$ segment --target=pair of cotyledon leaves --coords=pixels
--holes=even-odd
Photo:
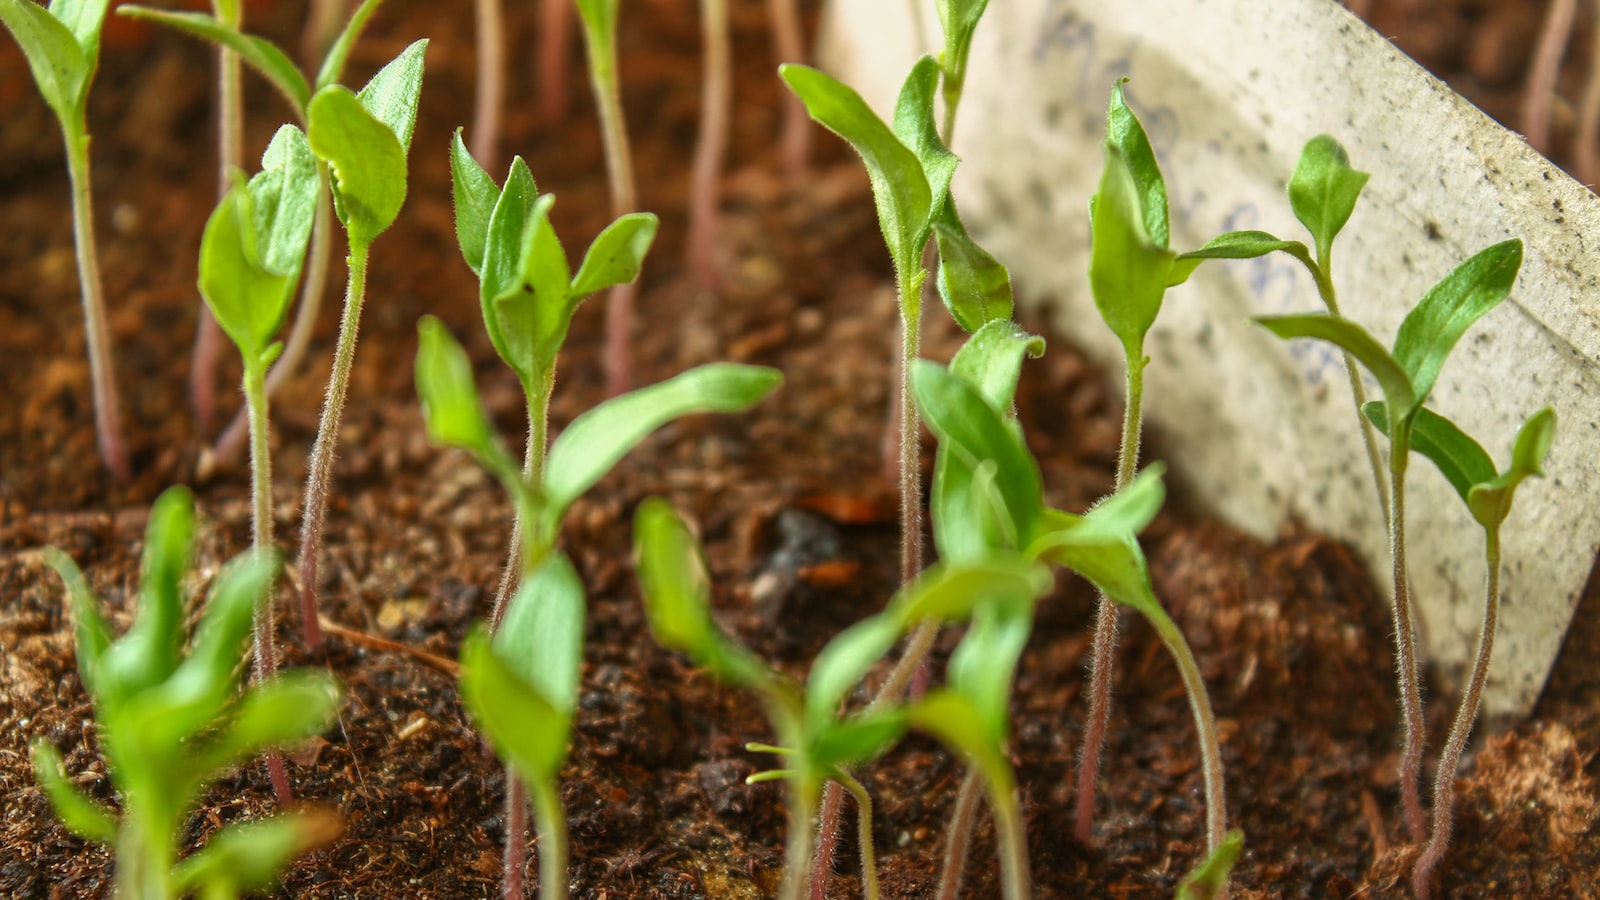
[[[146,841],[175,841],[184,816],[202,788],[230,768],[270,747],[289,745],[317,733],[332,721],[340,696],[336,685],[325,672],[291,672],[239,692],[239,660],[249,638],[254,607],[270,584],[278,562],[273,556],[250,554],[231,561],[218,576],[187,654],[181,583],[191,569],[195,517],[190,492],[180,487],[165,491],[151,509],[134,624],[116,640],[83,574],[67,555],[51,547],[46,556],[66,586],[73,617],[79,672],[96,708],[104,754],[124,805],[122,828],[147,828],[159,821],[170,833],[144,835]],[[252,889],[267,885],[283,864],[315,840],[306,820],[291,816],[229,826],[214,834],[203,849],[177,865],[172,881],[180,894],[219,882]],[[115,813],[82,792],[62,771],[60,755],[47,741],[34,744],[35,775],[69,829],[88,839],[115,844],[119,827]]]

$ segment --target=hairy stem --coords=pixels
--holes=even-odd
[[[614,218],[635,211],[636,193],[629,141],[622,106],[616,59],[615,36],[586,27],[585,36],[593,87],[600,118]],[[610,292],[606,317],[605,365],[609,395],[616,396],[626,392],[631,382],[631,355],[629,330],[632,324],[631,306],[637,289],[636,280],[615,286]]]
[[[471,155],[483,166],[491,171],[497,168],[501,112],[504,105],[505,81],[505,43],[502,36],[504,30],[500,0],[475,0],[477,78]]]
[[[308,648],[317,648],[321,642],[321,634],[317,619],[318,557],[340,421],[345,402],[357,338],[366,282],[369,245],[353,242],[347,259],[348,275],[345,303],[325,400],[310,461],[303,515],[300,554],[301,592],[300,601],[303,632]]]
[[[858,780],[841,770],[834,770],[833,777],[851,793],[858,805],[858,843],[862,872],[864,900],[879,900],[879,887],[872,830],[873,808],[870,796],[865,788]]]
[[[1031,900],[1031,889],[1026,832],[1022,818],[1014,781],[1007,766],[1007,771],[991,773],[986,780],[989,785],[989,802],[994,819],[1000,860],[1003,897],[1007,900]]]
[[[1152,625],[1176,663],[1186,692],[1197,731],[1201,756],[1203,781],[1206,797],[1207,855],[1215,853],[1226,837],[1226,794],[1216,721],[1198,665],[1189,646],[1174,622],[1163,610],[1160,615],[1149,617]],[[1218,898],[1226,898],[1225,884]]]
[[[1077,771],[1074,836],[1079,842],[1087,844],[1092,839],[1099,763],[1109,725],[1113,671],[1118,640],[1118,606],[1101,592],[1096,600],[1096,623],[1092,648],[1089,720],[1086,727],[1084,744]],[[1142,402],[1144,357],[1140,348],[1130,348],[1127,359],[1125,415],[1115,485],[1119,491],[1131,481],[1136,471],[1142,433]]]
[[[791,180],[804,178],[808,164],[811,130],[811,124],[803,102],[791,92],[784,92],[782,128],[779,144],[780,154],[785,170]],[[774,56],[781,61],[802,62],[805,58],[804,36],[798,0],[768,0]]]
[[[259,363],[247,361],[245,368],[244,389],[250,424],[253,552],[259,556],[276,550],[271,505],[271,473],[269,420],[263,367]],[[277,662],[274,640],[274,579],[269,579],[262,596],[255,606],[253,614],[253,672],[256,682],[263,683],[276,676]],[[279,805],[291,803],[294,797],[281,751],[268,748],[263,757]]]
[[[814,816],[818,793],[808,779],[801,777],[787,778],[788,810],[784,873],[777,900],[799,900],[806,888],[808,866],[812,863],[811,854],[812,834],[815,827]]]
[[[107,469],[120,481],[132,480],[132,471],[123,437],[119,404],[115,390],[115,378],[93,227],[89,148],[90,139],[82,127],[68,128],[63,122],[63,127],[72,197],[73,224],[81,300],[84,314],[86,347],[89,359],[98,446]]]
[[[1422,764],[1425,722],[1423,718],[1405,544],[1404,482],[1409,444],[1409,426],[1397,424],[1392,430],[1390,467],[1392,510],[1390,527],[1394,593],[1394,620],[1398,676],[1404,728],[1404,740],[1400,770],[1400,787],[1404,812],[1411,840],[1419,844],[1426,838],[1425,819],[1419,791],[1420,772]]]
[[[699,130],[691,176],[687,262],[697,287],[703,291],[715,291],[719,281],[716,259],[716,243],[720,176],[726,154],[731,86],[731,50],[726,0],[701,0],[703,41],[705,49],[705,76],[702,83],[702,104]]]
[[[567,114],[567,72],[570,55],[569,31],[573,6],[572,0],[542,0],[540,7],[537,74],[539,111],[541,121],[546,127],[555,128],[563,124]]]
[[[958,792],[948,828],[944,861],[942,867],[937,900],[957,900],[964,878],[965,869],[971,846],[971,833],[976,824],[978,807],[983,785],[979,770],[975,767],[969,767]]]
[[[505,811],[506,839],[503,863],[503,900],[524,900],[527,850],[526,823],[528,800],[526,787],[509,766],[505,768],[507,784],[506,807]]]
[[[920,471],[920,419],[911,392],[909,369],[911,362],[919,357],[921,299],[919,290],[927,272],[920,269],[914,276],[901,278],[899,297],[901,312],[901,337],[897,370],[899,409],[899,474],[901,542],[901,584],[910,583],[923,568],[923,543],[921,513],[922,497]]]
[[[528,409],[528,431],[522,475],[525,483],[537,488],[542,482],[548,443],[548,410],[554,386],[554,363],[539,375],[534,383],[523,385]],[[534,524],[525,521],[524,503],[514,502],[515,511],[507,558],[496,592],[491,618],[491,628],[498,628],[516,588],[528,554],[523,551],[524,532]]]
[[[567,871],[568,866],[567,825],[558,790],[554,784],[536,785],[533,791],[535,816],[539,835],[538,848],[541,884],[540,900],[565,900],[568,896]]]
[[[1390,514],[1390,503],[1382,458],[1378,445],[1375,428],[1362,411],[1367,401],[1367,396],[1355,360],[1347,351],[1341,351],[1356,410],[1356,417],[1360,428],[1384,522],[1388,521]],[[1320,296],[1328,310],[1335,317],[1341,316],[1335,289],[1331,279],[1330,254],[1325,255],[1320,252],[1317,265],[1310,267]]]
[[[1500,551],[1498,527],[1487,530],[1485,558],[1486,568],[1485,612],[1470,680],[1453,723],[1436,771],[1431,839],[1413,869],[1413,888],[1419,900],[1430,900],[1436,871],[1448,850],[1452,837],[1455,778],[1461,756],[1476,719],[1486,679],[1497,627],[1500,601]]]

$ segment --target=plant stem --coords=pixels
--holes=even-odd
[[[989,785],[989,801],[995,825],[1000,860],[1003,896],[1006,900],[1031,900],[1031,889],[1026,834],[1014,781],[1007,766],[1006,770],[988,773],[986,780]]]
[[[975,825],[982,784],[979,771],[976,767],[969,767],[958,792],[948,828],[945,854],[937,900],[957,900],[962,884],[971,843],[971,833]]]
[[[568,864],[567,825],[558,790],[554,784],[536,784],[533,791],[535,815],[539,834],[538,848],[541,880],[540,900],[565,900],[568,896],[567,870]]]
[[[129,818],[118,831],[113,897],[117,900],[145,900],[149,898],[169,898],[175,895],[171,874],[174,864],[172,845],[176,828],[165,815],[140,814],[138,808],[130,805]],[[135,824],[136,819],[157,820],[160,824],[151,823]]]
[[[243,388],[250,422],[253,552],[261,557],[276,550],[271,505],[271,470],[269,420],[265,390],[265,372],[258,362],[246,361]],[[270,579],[253,611],[253,674],[257,683],[264,683],[276,676],[277,662],[274,640],[274,579]],[[264,758],[275,796],[280,805],[291,803],[294,798],[283,757],[277,749],[267,749]]]
[[[475,0],[477,60],[477,78],[471,155],[489,170],[497,169],[500,123],[505,87],[505,68],[502,12],[499,0]]]
[[[1452,839],[1455,778],[1460,759],[1477,716],[1483,688],[1485,684],[1497,627],[1500,601],[1500,549],[1498,527],[1486,529],[1485,561],[1486,565],[1485,613],[1470,681],[1452,725],[1436,771],[1434,794],[1432,834],[1428,844],[1416,863],[1413,872],[1413,888],[1419,900],[1430,900],[1435,871],[1443,859]]]
[[[636,210],[636,194],[629,142],[621,102],[614,34],[603,34],[586,23],[585,32],[593,88],[600,118],[614,218]],[[611,288],[606,317],[605,364],[609,396],[616,396],[626,392],[631,381],[631,357],[629,332],[632,322],[631,307],[637,284],[636,280]]]
[[[72,196],[73,225],[81,299],[85,322],[85,336],[89,360],[98,446],[107,469],[120,481],[131,481],[132,471],[122,433],[121,417],[115,389],[115,378],[93,228],[89,148],[90,138],[82,128],[69,128],[63,122],[63,131]]]
[[[535,382],[523,385],[528,409],[528,431],[522,476],[526,484],[538,487],[542,482],[548,443],[548,410],[554,386],[554,360],[549,367],[538,375]],[[524,566],[526,554],[522,547],[524,532],[534,524],[525,521],[524,505],[513,497],[515,509],[507,559],[497,589],[491,616],[491,628],[497,628],[505,613]]]
[[[1384,522],[1388,522],[1391,506],[1386,486],[1387,480],[1384,476],[1384,467],[1378,446],[1375,428],[1362,411],[1367,401],[1367,397],[1355,360],[1347,351],[1341,351],[1356,410],[1356,417],[1360,428]],[[1320,249],[1317,264],[1310,267],[1320,296],[1328,310],[1334,317],[1342,317],[1331,275],[1329,254],[1323,254]]]
[[[1529,146],[1541,153],[1549,152],[1550,112],[1560,67],[1573,27],[1577,9],[1577,0],[1552,0],[1548,8],[1527,74],[1525,91],[1522,104],[1522,131]]]
[[[540,117],[545,127],[556,128],[563,124],[567,114],[567,73],[569,58],[569,33],[573,0],[543,0],[540,4],[540,28],[538,42],[538,96]]]
[[[336,38],[344,15],[345,0],[311,0],[306,23],[302,32],[299,51],[306,67],[314,68],[319,65]]]
[[[322,641],[317,618],[318,557],[340,421],[346,397],[366,285],[369,245],[352,241],[347,259],[348,277],[345,301],[332,369],[310,461],[303,515],[300,555],[302,629],[308,648],[317,648]]]
[[[786,780],[789,796],[784,873],[777,900],[799,900],[806,887],[808,867],[811,863],[811,836],[815,827],[814,816],[818,793],[809,778],[794,776]]]
[[[1207,855],[1215,853],[1226,837],[1226,794],[1216,721],[1201,673],[1191,650],[1178,627],[1164,610],[1156,610],[1161,614],[1149,616],[1149,620],[1176,663],[1188,698],[1197,731],[1202,762],[1202,773],[1206,797]],[[1225,897],[1226,887],[1217,897]]]
[[[716,259],[716,242],[720,175],[726,154],[730,96],[731,52],[726,0],[701,0],[703,41],[705,50],[705,75],[702,85],[702,104],[698,137],[691,175],[689,221],[687,245],[688,266],[698,289],[708,292],[716,290],[719,280]]]
[[[1416,653],[1405,545],[1404,481],[1410,440],[1409,423],[1397,423],[1392,428],[1390,456],[1392,512],[1390,526],[1394,592],[1394,622],[1400,695],[1405,735],[1400,770],[1400,787],[1404,812],[1411,840],[1420,844],[1426,837],[1424,815],[1419,792],[1424,739],[1418,665]]]
[[[526,787],[509,766],[506,766],[507,795],[505,812],[506,840],[503,864],[503,900],[524,900],[525,892],[524,888],[527,850],[526,833],[526,813],[528,802]]]
[[[310,249],[295,316],[283,352],[268,371],[265,387],[268,399],[273,397],[285,381],[296,373],[310,345],[325,288],[331,254],[333,231],[333,209],[325,162],[317,160],[321,187],[310,239]],[[223,432],[212,449],[213,463],[226,465],[232,461],[243,447],[248,435],[248,415],[242,411]]]
[[[811,131],[808,113],[799,97],[790,92],[785,92],[779,150],[786,172],[791,180],[803,178],[807,169]],[[783,61],[803,61],[805,57],[804,36],[798,0],[768,0],[774,57]]]
[[[1109,724],[1113,671],[1118,640],[1118,606],[1102,592],[1096,600],[1096,622],[1092,650],[1089,720],[1085,731],[1084,745],[1077,772],[1074,837],[1085,845],[1092,839],[1099,763]],[[1127,363],[1125,413],[1115,487],[1119,491],[1131,481],[1135,473],[1141,444],[1143,373],[1145,361],[1140,347],[1131,347],[1126,355]]]
[[[921,286],[927,272],[919,268],[915,275],[900,277],[899,302],[901,313],[901,337],[898,362],[899,432],[900,451],[899,468],[901,547],[901,584],[910,583],[923,568],[923,544],[921,514],[922,498],[920,472],[920,420],[911,392],[909,369],[911,362],[919,357],[920,335]]]
[[[865,788],[859,781],[842,770],[835,769],[831,775],[850,792],[858,804],[858,844],[862,871],[864,900],[879,900],[879,890],[872,830],[873,808],[870,796]]]

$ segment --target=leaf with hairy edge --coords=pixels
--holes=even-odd
[[[992,320],[974,332],[957,352],[951,362],[950,371],[973,387],[998,412],[1008,416],[1012,406],[1024,358],[1040,358],[1047,347],[1043,338],[1029,333],[1009,318]]]
[[[1490,246],[1464,262],[1428,291],[1402,322],[1396,336],[1393,357],[1409,377],[1419,405],[1426,400],[1447,357],[1457,342],[1475,322],[1509,296],[1523,259],[1523,246],[1520,239],[1513,239]]]
[[[1089,276],[1094,301],[1104,320],[1121,342],[1131,365],[1142,364],[1143,339],[1158,315],[1165,291],[1174,254],[1152,238],[1148,228],[1136,178],[1126,156],[1115,144],[1106,143],[1106,161],[1091,212],[1092,243]]]
[[[1514,494],[1521,482],[1530,477],[1543,476],[1543,464],[1554,436],[1556,417],[1553,407],[1546,406],[1532,415],[1520,429],[1514,443],[1511,463],[1507,469],[1490,481],[1474,486],[1467,499],[1469,508],[1477,520],[1487,529],[1497,529],[1510,512]]]
[[[391,131],[400,143],[403,155],[408,152],[414,130],[424,71],[424,56],[429,40],[420,39],[407,46],[401,53],[379,70],[356,95],[362,105]]]
[[[1433,462],[1466,504],[1472,487],[1493,479],[1496,471],[1492,458],[1479,444],[1448,419],[1424,407],[1416,412],[1411,431],[1411,449]],[[1370,401],[1363,406],[1362,412],[1384,437],[1391,436],[1387,406],[1383,401]]]
[[[1275,316],[1256,316],[1251,320],[1283,339],[1314,338],[1329,341],[1349,353],[1373,374],[1383,390],[1390,408],[1401,419],[1410,419],[1420,404],[1420,396],[1413,388],[1411,378],[1395,359],[1362,327],[1352,322],[1323,313],[1311,313]]]
[[[1291,207],[1296,217],[1313,236],[1319,261],[1327,261],[1334,239],[1348,221],[1370,174],[1351,168],[1348,155],[1342,145],[1330,135],[1323,134],[1313,138],[1305,145],[1287,187]]]
[[[459,687],[462,701],[474,723],[489,740],[497,755],[506,761],[528,782],[548,781],[556,777],[566,756],[571,730],[571,719],[535,687],[522,681],[510,664],[496,651],[482,626],[477,626],[462,645]]]
[[[450,159],[456,230],[459,246],[466,262],[475,275],[483,276],[488,231],[493,213],[501,198],[501,191],[488,174],[471,155],[462,140],[462,128],[457,128],[451,142]],[[513,166],[521,162],[521,157],[516,157]]]
[[[630,282],[637,278],[657,232],[659,223],[655,215],[648,213],[630,213],[619,218],[606,227],[591,244],[570,286],[570,295],[573,301],[613,286]]]
[[[482,408],[472,375],[471,365],[465,351],[442,322],[431,316],[424,316],[418,323],[419,345],[415,368],[415,380],[429,439],[438,444],[460,448],[481,456],[494,454],[495,440],[487,415]]]
[[[308,108],[308,134],[313,151],[329,165],[336,210],[354,245],[367,246],[394,222],[405,199],[407,179],[405,149],[390,127],[370,113],[351,91],[339,85],[324,88],[313,97]]]
[[[919,58],[903,83],[895,106],[891,130],[897,139],[916,155],[928,187],[930,206],[921,221],[916,223],[913,240],[919,253],[927,238],[928,230],[949,196],[949,186],[959,161],[958,157],[948,150],[939,136],[934,118],[934,97],[940,74],[938,63],[930,56],[925,55]]]
[[[1134,193],[1135,203],[1148,238],[1156,247],[1167,248],[1169,243],[1168,199],[1166,186],[1152,147],[1140,122],[1126,103],[1123,86],[1129,79],[1123,78],[1113,85],[1107,116],[1107,143],[1118,151],[1126,165],[1135,187]]]
[[[86,57],[83,48],[71,30],[43,7],[29,0],[0,0],[0,19],[22,49],[36,84],[44,100],[67,130],[74,135],[81,134],[84,127],[83,100],[94,71],[94,60]]]
[[[988,322],[1011,319],[1013,307],[1013,294],[1008,269],[970,238],[948,193],[933,226],[939,257],[937,285],[941,298],[953,317],[965,331],[974,332]]]

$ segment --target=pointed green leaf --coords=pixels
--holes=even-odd
[[[782,375],[775,369],[734,364],[711,364],[692,369],[666,381],[607,400],[577,418],[552,442],[544,481],[551,524],[558,522],[568,506],[607,473],[626,453],[660,427],[686,415],[710,412],[730,413],[744,411],[764,398],[782,382]]]
[[[97,61],[99,44],[110,0],[51,0],[48,6],[48,12],[71,32],[83,51],[85,58],[92,62]]]
[[[813,663],[806,685],[806,719],[808,728],[816,732],[837,715],[841,703],[871,667],[893,647],[902,634],[901,624],[891,617],[878,615],[862,620],[836,635],[820,652]]]
[[[106,686],[99,684],[98,674],[100,662],[111,643],[110,629],[99,609],[99,604],[78,566],[67,554],[52,546],[45,549],[45,560],[57,573],[64,585],[72,615],[78,668],[84,686],[97,703],[103,702]]]
[[[336,211],[354,245],[367,246],[394,222],[405,199],[407,179],[405,149],[390,127],[372,115],[347,88],[332,85],[317,92],[308,106],[308,134],[313,151],[329,165]]]
[[[219,772],[260,754],[268,748],[286,748],[317,734],[334,722],[340,701],[340,690],[329,673],[315,670],[299,670],[281,673],[270,681],[254,685],[245,692],[228,724],[214,742],[205,748],[201,768],[209,772]]]
[[[1235,829],[1228,832],[1222,843],[1179,883],[1175,900],[1213,900],[1220,895],[1228,880],[1231,870],[1236,863],[1243,849],[1244,835],[1241,830]]]
[[[613,286],[630,282],[637,278],[657,232],[658,218],[652,213],[630,213],[619,218],[604,229],[591,244],[570,287],[570,295],[575,299],[584,297]]]
[[[1410,419],[1420,404],[1421,395],[1413,390],[1411,378],[1395,359],[1362,327],[1352,322],[1324,313],[1273,316],[1256,316],[1252,320],[1284,340],[1314,338],[1329,341],[1349,353],[1373,374],[1383,390],[1390,408],[1400,419]]]
[[[493,435],[491,426],[479,400],[472,374],[470,361],[465,351],[442,322],[431,316],[425,316],[418,322],[419,346],[415,369],[415,380],[429,439],[435,443],[464,449],[477,454],[492,453]]]
[[[1312,138],[1305,146],[1287,187],[1290,204],[1295,216],[1313,236],[1319,261],[1327,261],[1334,239],[1348,221],[1370,174],[1352,169],[1347,153],[1341,144],[1330,135],[1323,134]]]
[[[1181,254],[1175,258],[1168,280],[1169,288],[1185,282],[1202,261],[1210,259],[1245,259],[1261,257],[1275,251],[1284,251],[1303,261],[1309,266],[1313,265],[1304,245],[1296,241],[1283,241],[1265,231],[1236,231],[1220,235],[1197,250]]]
[[[1009,733],[1009,705],[1017,663],[1031,630],[1033,607],[1031,603],[1019,608],[985,604],[976,609],[966,634],[951,656],[948,669],[948,677],[951,688],[971,700],[975,712],[980,716],[982,728],[1003,742]]]
[[[780,65],[780,76],[805,105],[812,118],[851,144],[862,158],[872,184],[880,224],[898,272],[909,273],[919,269],[922,246],[915,240],[930,218],[934,199],[919,159],[870,108],[855,91],[818,70],[795,64]]]
[[[293,125],[285,124],[278,129],[262,156],[262,170],[249,183],[252,205],[252,225],[258,241],[261,265],[269,273],[297,279],[303,265],[320,193],[320,185],[315,158],[306,135]],[[286,313],[288,304],[285,300],[281,306]],[[281,326],[282,311],[276,324]]]
[[[488,739],[498,756],[505,760],[528,782],[548,781],[556,777],[566,756],[572,721],[535,688],[520,679],[513,668],[492,647],[491,641],[479,626],[463,642],[459,685],[461,698],[473,722]]]
[[[957,352],[950,364],[950,371],[974,388],[994,410],[1006,414],[1012,407],[1024,358],[1039,358],[1044,353],[1046,345],[1043,338],[1029,333],[1009,318],[990,321],[974,332]]]
[[[1468,505],[1477,521],[1490,531],[1495,531],[1509,514],[1516,489],[1526,478],[1545,475],[1542,468],[1554,435],[1556,416],[1552,407],[1546,406],[1532,415],[1519,430],[1514,444],[1511,463],[1507,470],[1488,482],[1477,485],[1471,490],[1467,499]]]
[[[1154,239],[1144,218],[1148,213],[1128,159],[1115,143],[1106,143],[1106,161],[1091,212],[1092,241],[1089,278],[1094,301],[1106,323],[1122,343],[1131,365],[1142,363],[1143,339],[1158,315],[1169,278],[1173,253]]]
[[[352,15],[329,49],[313,83],[317,90],[340,81],[346,60],[357,39],[369,20],[384,0],[365,0]]]
[[[944,73],[943,84],[943,96],[947,107],[956,107],[963,91],[971,44],[976,27],[987,5],[989,0],[938,0],[936,7],[944,35],[944,48],[940,56],[940,63]]]
[[[311,96],[311,89],[302,73],[282,50],[266,39],[241,32],[210,15],[196,12],[178,12],[133,5],[119,5],[117,14],[157,23],[227,48],[261,74],[287,101],[303,123]]]
[[[1013,308],[1013,294],[1008,269],[969,237],[948,193],[941,210],[933,225],[940,261],[936,285],[946,306],[959,325],[969,332],[975,332],[987,322],[1010,319]]]
[[[879,758],[898,742],[909,727],[909,715],[903,708],[892,708],[879,712],[870,712],[835,722],[828,722],[815,733],[808,755],[808,761],[814,766],[820,768],[834,767],[849,768],[858,766]]]
[[[1154,464],[1139,474],[1126,488],[1102,502],[1081,517],[1050,509],[1045,514],[1040,537],[1029,549],[1030,556],[1072,569],[1112,599],[1148,615],[1162,613],[1151,587],[1146,560],[1136,536],[1156,514],[1164,498],[1161,464]]]
[[[480,272],[480,299],[486,329],[498,353],[524,380],[531,378],[534,366],[534,331],[537,327],[535,309],[539,301],[560,303],[565,298],[533,297],[512,299],[525,290],[522,278],[533,241],[533,225],[538,219],[547,216],[553,197],[539,197],[535,182],[520,156],[513,159],[507,177],[489,216]],[[514,318],[517,324],[508,327],[504,317]]]
[[[420,39],[407,46],[402,52],[377,72],[357,94],[359,101],[372,115],[392,132],[399,142],[403,155],[408,152],[414,129],[424,70],[424,55],[429,40]]]
[[[247,365],[255,365],[284,321],[295,283],[288,275],[270,273],[263,265],[259,240],[254,228],[254,203],[247,186],[237,182],[217,205],[203,230],[198,268],[198,289],[220,327],[239,349]]]
[[[918,59],[902,85],[894,111],[892,131],[899,141],[916,155],[928,187],[930,199],[929,213],[917,225],[915,233],[922,236],[917,249],[926,241],[927,230],[949,196],[949,186],[960,159],[945,146],[938,133],[934,113],[935,92],[940,78],[939,64],[930,56],[925,55]]]
[[[565,556],[552,551],[535,571],[524,578],[492,640],[493,650],[527,686],[535,690],[560,712],[569,717],[575,713],[582,661],[585,608],[584,587],[577,573]]]
[[[195,518],[192,495],[187,488],[175,486],[164,491],[152,506],[148,520],[141,572],[141,582],[135,621],[121,643],[139,642],[143,648],[137,655],[137,664],[148,685],[163,680],[176,670],[187,636],[184,629],[182,583],[192,564]]]
[[[275,884],[282,871],[297,857],[333,839],[343,827],[336,815],[318,810],[302,810],[253,821],[235,823],[218,830],[201,850],[180,862],[173,870],[173,889],[184,895],[194,892],[207,897],[218,896],[213,892],[226,891],[222,896],[237,896],[242,893],[268,890]]]
[[[113,812],[83,792],[65,774],[61,757],[54,746],[41,737],[32,744],[32,758],[35,779],[48,798],[53,809],[66,827],[76,835],[87,840],[110,844],[116,842],[117,828]]]
[[[1129,79],[1123,78],[1113,85],[1107,113],[1107,143],[1118,151],[1134,184],[1133,207],[1137,209],[1146,237],[1157,247],[1165,249],[1169,244],[1168,200],[1166,187],[1153,150],[1141,123],[1126,103],[1123,86]]]
[[[1457,342],[1475,322],[1509,296],[1522,262],[1523,248],[1521,239],[1511,239],[1485,249],[1463,263],[1428,291],[1402,322],[1396,336],[1393,355],[1395,360],[1409,376],[1419,404],[1426,400],[1447,357]]]
[[[1492,458],[1479,444],[1448,419],[1424,407],[1417,411],[1410,433],[1410,448],[1432,461],[1465,503],[1469,503],[1469,494],[1473,487],[1493,479],[1496,471]],[[1387,406],[1383,401],[1371,401],[1364,405],[1362,411],[1368,420],[1386,437],[1390,436]]]
[[[949,623],[964,621],[973,615],[975,609],[985,606],[1001,606],[1012,609],[1030,609],[1034,600],[1051,588],[1051,576],[1047,569],[1031,560],[1015,554],[995,553],[978,562],[957,564],[942,562],[934,565],[898,591],[885,613],[900,622],[903,628],[931,619]]]
[[[43,98],[66,130],[80,135],[84,129],[83,102],[97,61],[87,57],[72,30],[32,0],[0,0],[0,18],[22,49],[36,84]]]
[[[462,138],[462,129],[458,127],[453,136],[450,151],[450,159],[456,230],[459,246],[468,265],[475,275],[483,275],[488,229],[493,212],[500,199],[501,192],[492,179],[469,153]]]

